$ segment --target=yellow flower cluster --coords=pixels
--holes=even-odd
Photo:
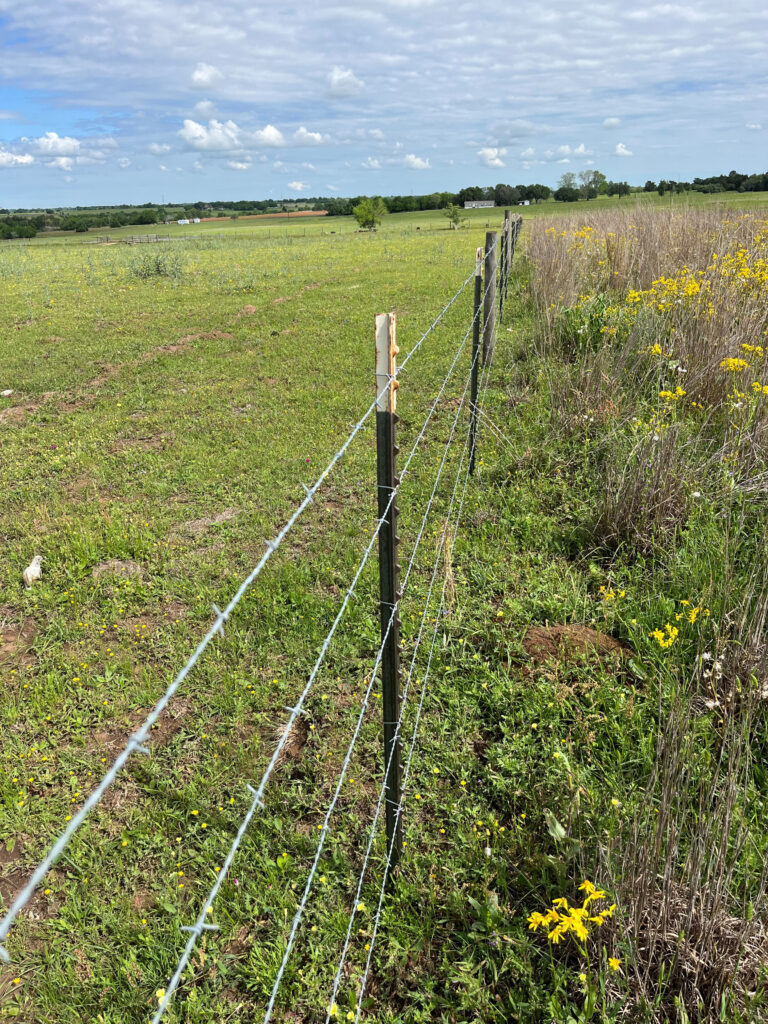
[[[735,372],[749,367],[749,363],[744,360],[739,358],[730,357],[721,361],[720,366],[723,369],[727,372]]]
[[[710,617],[710,610],[700,605],[692,606],[688,599],[680,602],[683,610],[675,614],[675,622],[686,620],[691,625],[695,624],[700,616],[706,618]],[[669,648],[674,644],[679,635],[679,628],[668,621],[663,629],[659,628],[652,631],[649,636],[655,639],[661,648]]]
[[[619,598],[623,598],[627,595],[625,590],[620,590],[617,592],[612,589],[608,590],[604,585],[599,588],[599,593],[606,602]]]
[[[686,392],[679,386],[677,386],[674,391],[666,390],[659,391],[659,395],[666,400],[671,401],[677,401],[686,395]]]
[[[761,393],[768,396],[768,385],[763,385],[759,382],[756,381],[752,383],[752,388],[755,393]]]
[[[599,927],[612,917],[617,905],[612,903],[607,909],[597,910],[592,904],[603,901],[608,897],[605,891],[596,889],[592,882],[585,880],[578,888],[585,893],[585,898],[581,907],[571,907],[563,896],[552,901],[552,906],[545,915],[534,911],[528,918],[529,930],[536,931],[541,927],[547,930],[547,936],[550,942],[556,945],[570,933],[574,940],[583,945],[586,941],[592,928]]]

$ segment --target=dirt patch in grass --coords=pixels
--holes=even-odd
[[[14,424],[21,423],[29,413],[36,411],[40,407],[37,405],[29,404],[22,406],[13,406],[0,411],[0,424],[5,423]]]
[[[129,577],[142,579],[144,576],[144,570],[138,563],[131,561],[127,561],[116,559],[112,559],[98,564],[92,569],[91,576],[97,580],[105,576]]]
[[[36,623],[32,620],[28,619],[22,623],[5,621],[10,617],[10,609],[0,607],[0,664],[8,662],[17,662],[20,667],[29,667],[35,663],[35,657],[30,652],[30,648],[37,631]]]
[[[92,752],[97,751],[109,761],[114,759],[124,747],[129,737],[146,719],[149,709],[130,712],[118,725],[95,732],[89,740],[86,748]],[[152,729],[150,736],[150,747],[164,746],[182,727],[184,721],[192,706],[191,698],[177,697],[172,699]]]
[[[582,658],[586,655],[596,655],[601,658],[611,655],[622,657],[632,652],[608,634],[580,624],[568,625],[532,626],[528,631],[523,641],[524,649],[533,663],[537,665],[550,661],[566,662],[574,658]]]
[[[181,532],[193,537],[198,537],[202,535],[213,526],[232,520],[239,514],[237,509],[230,508],[225,510],[213,517],[203,517],[182,524],[176,536]]]
[[[286,738],[285,743],[278,757],[275,767],[279,767],[288,761],[297,759],[307,742],[309,730],[307,721],[300,715],[287,730],[281,727],[276,732],[274,738],[278,744],[285,733]]]
[[[239,310],[237,314],[237,318],[240,318],[244,316],[248,316],[257,313],[256,307],[252,305],[245,305]]]

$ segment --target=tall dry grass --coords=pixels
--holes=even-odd
[[[622,931],[631,948],[628,1018],[656,1021],[755,1021],[768,1019],[763,995],[768,967],[768,871],[758,852],[765,844],[751,831],[750,802],[761,797],[759,752],[764,752],[768,682],[768,216],[725,214],[715,208],[630,209],[617,204],[616,210],[591,213],[586,203],[571,218],[532,222],[527,238],[532,294],[537,313],[537,352],[549,395],[550,427],[559,444],[571,444],[572,476],[592,492],[594,516],[582,529],[605,558],[638,558],[661,580],[681,543],[713,610],[713,650],[701,650],[658,683],[659,723],[656,760],[639,813],[606,850],[604,866],[619,897]]]

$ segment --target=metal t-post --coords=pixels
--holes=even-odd
[[[397,603],[400,599],[397,526],[398,510],[396,498],[392,500],[393,491],[399,484],[396,469],[396,456],[399,450],[396,444],[396,391],[399,385],[395,378],[397,349],[395,313],[376,315],[376,392],[379,396],[376,415],[377,445],[378,516],[382,522],[379,537],[380,611],[382,648],[382,706],[383,714],[387,849],[391,851],[389,862],[390,875],[397,866],[402,848],[402,814],[398,813],[402,796],[401,742],[395,735],[400,716],[400,621]]]

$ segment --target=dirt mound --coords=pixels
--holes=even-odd
[[[525,650],[533,663],[540,664],[550,660],[567,661],[569,657],[596,654],[599,658],[611,655],[622,657],[630,653],[628,649],[608,634],[580,624],[569,625],[533,626],[527,632],[523,642]]]

